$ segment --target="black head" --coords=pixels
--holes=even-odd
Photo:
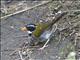
[[[28,29],[27,30],[32,32],[33,31],[36,29],[36,25],[31,23],[24,26]]]

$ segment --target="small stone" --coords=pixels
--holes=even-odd
[[[43,22],[41,19],[40,22]]]
[[[13,29],[14,29],[14,26],[9,26]]]
[[[24,55],[28,55],[27,54],[25,51],[21,53]]]
[[[70,55],[73,56],[77,54],[75,52],[71,52]]]

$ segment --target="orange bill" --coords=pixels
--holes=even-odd
[[[21,27],[20,30],[24,32],[28,31],[27,30],[27,28],[25,27]]]

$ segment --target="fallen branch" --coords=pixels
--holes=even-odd
[[[25,9],[14,13],[1,17],[1,19],[5,18],[18,14],[29,10],[35,8],[46,4],[51,2],[53,1],[46,1],[42,2],[42,3],[35,6],[31,7]]]

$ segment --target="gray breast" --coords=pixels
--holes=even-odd
[[[40,40],[41,42],[46,41],[49,37],[50,39],[50,37],[52,33],[49,33],[52,31],[48,30],[50,31],[46,31],[40,36]]]

